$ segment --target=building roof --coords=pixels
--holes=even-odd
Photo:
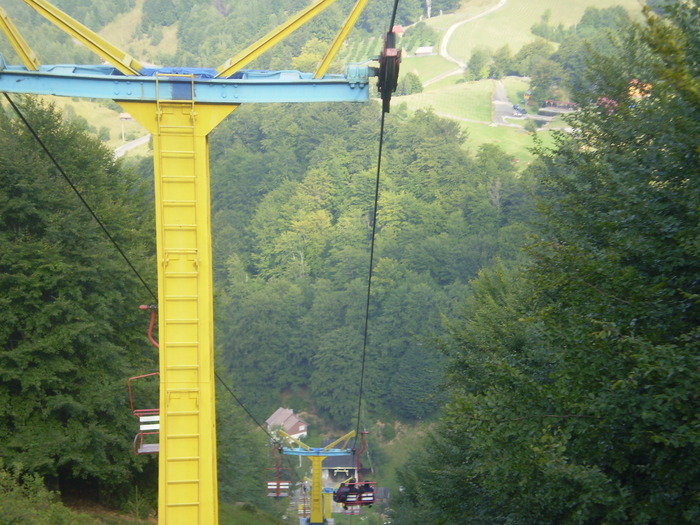
[[[322,469],[336,469],[340,468],[342,469],[349,468],[356,469],[356,457],[350,453],[349,455],[335,456],[330,456],[323,460]]]
[[[286,432],[293,430],[300,424],[303,425],[307,425],[304,421],[294,414],[294,410],[280,407],[265,421],[269,429],[276,427],[281,427]]]

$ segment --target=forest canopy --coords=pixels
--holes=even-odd
[[[697,246],[699,236],[700,74],[698,67],[700,10],[697,2],[679,2],[658,16],[648,11],[646,25],[632,26],[619,37],[611,54],[595,56],[586,72],[586,87],[577,94],[580,110],[568,118],[574,132],[559,134],[555,148],[539,150],[540,161],[530,168],[539,212],[537,235],[527,248],[528,259],[516,267],[500,265],[485,270],[473,281],[465,313],[449,321],[442,346],[450,361],[448,374],[451,399],[421,458],[405,467],[400,480],[405,488],[396,514],[401,523],[693,523],[699,519],[700,467],[698,325],[700,313]]]

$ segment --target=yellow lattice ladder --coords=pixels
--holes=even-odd
[[[160,269],[158,278],[160,351],[160,440],[159,473],[159,517],[167,525],[217,524],[218,520],[217,488],[215,428],[215,393],[213,359],[213,321],[210,231],[210,190],[207,134],[236,108],[236,104],[220,105],[197,104],[184,94],[182,99],[150,102],[120,102],[124,108],[153,134],[157,244]],[[193,95],[195,79],[169,76],[158,79],[159,89],[177,89]]]

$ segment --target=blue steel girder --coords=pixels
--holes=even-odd
[[[333,449],[313,448],[307,449],[299,447],[297,448],[283,447],[282,452],[286,455],[292,455],[310,457],[325,456],[323,457],[338,456],[343,456],[352,455],[353,453],[351,449]]]
[[[300,102],[363,102],[369,99],[368,78],[374,71],[366,66],[348,66],[345,75],[326,75],[320,79],[313,78],[313,74],[294,71],[273,71],[243,70],[228,78],[214,78],[215,70],[207,68],[164,68],[139,75],[125,75],[112,66],[44,65],[34,72],[23,66],[7,66],[0,59],[0,92],[135,101],[145,101],[192,100],[192,77],[194,77],[194,103],[221,104]],[[170,75],[187,75],[187,77]]]

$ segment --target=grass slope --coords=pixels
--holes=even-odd
[[[473,50],[479,46],[496,50],[507,43],[515,54],[524,45],[536,38],[530,31],[531,26],[540,20],[545,11],[551,10],[550,24],[555,25],[561,23],[566,27],[577,24],[587,7],[606,8],[620,5],[631,13],[641,13],[641,2],[637,0],[507,0],[506,4],[495,12],[463,25],[456,29],[448,45],[449,55],[467,61]],[[438,30],[445,26],[442,21],[432,20],[427,23]]]
[[[134,38],[135,29],[141,25],[143,0],[137,0],[136,5],[131,11],[118,17],[111,23],[102,29],[99,34],[109,42],[121,49],[130,53],[139,61],[143,63],[154,63],[158,54],[175,54],[177,47],[177,24],[163,28],[163,37],[157,45],[153,44],[149,37]]]
[[[426,89],[421,93],[395,98],[397,103],[406,103],[410,110],[414,110],[426,108],[432,108],[436,113],[447,114],[459,119],[466,119],[490,123],[492,118],[491,109],[491,102],[494,89],[495,81],[490,80],[450,85],[434,91]]]
[[[396,103],[405,103],[410,110],[431,109],[441,116],[457,120],[469,136],[467,147],[474,149],[484,143],[495,143],[511,154],[524,166],[532,160],[533,136],[518,128],[490,125],[492,107],[491,98],[494,88],[493,81],[467,82],[460,83],[461,75],[455,75],[436,80],[439,76],[454,70],[457,65],[435,54],[427,57],[406,56],[402,62],[402,74],[409,72],[415,73],[424,84],[424,93],[395,98]],[[447,48],[450,55],[466,62],[475,48],[480,47],[496,50],[507,43],[514,54],[524,45],[537,38],[530,30],[531,26],[539,21],[546,11],[550,11],[550,24],[570,26],[578,22],[588,6],[600,9],[620,5],[633,15],[641,14],[641,3],[637,0],[505,0],[504,5],[493,12],[462,24],[454,30]],[[501,0],[465,0],[458,12],[429,19],[425,22],[443,36],[452,25],[479,15],[498,5]],[[523,94],[528,88],[528,83],[521,79],[508,78],[503,80],[510,101],[515,104],[521,102]],[[537,135],[546,143],[552,142],[550,130],[565,127],[564,123],[560,120],[550,124]],[[515,124],[525,124],[514,120]]]

